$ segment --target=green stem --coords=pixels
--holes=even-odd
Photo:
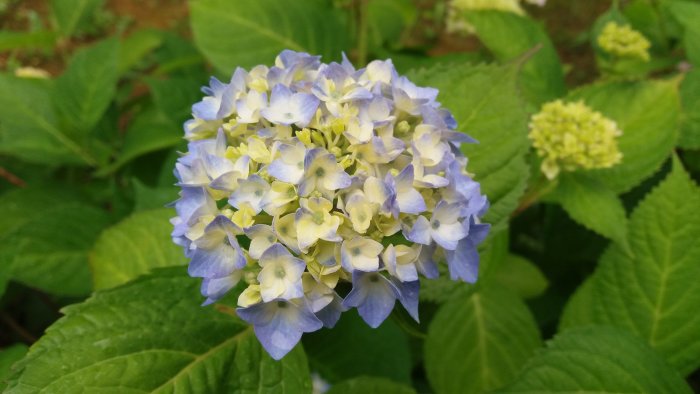
[[[536,203],[545,195],[554,190],[558,183],[556,180],[549,180],[540,172],[538,172],[537,176],[530,185],[520,201],[520,204],[512,214],[511,217],[515,217],[517,216]]]

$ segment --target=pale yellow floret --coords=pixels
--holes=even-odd
[[[543,159],[541,170],[550,179],[554,179],[560,171],[574,171],[580,169],[586,169],[607,168],[613,166],[621,161],[622,155],[618,148],[617,139],[622,133],[614,121],[605,117],[599,112],[593,110],[581,102],[568,103],[558,100],[545,104],[540,112],[531,117],[529,137],[538,154]]]
[[[238,299],[238,306],[242,307],[246,307],[257,304],[263,300],[260,293],[260,286],[256,284],[251,284],[241,293]]]
[[[630,58],[639,59],[645,61],[649,61],[650,57],[649,53],[650,43],[641,33],[633,29],[628,25],[621,25],[613,21],[609,21],[604,27],[597,39],[598,45],[606,52],[612,55],[622,58]]]
[[[231,217],[231,221],[239,227],[242,228],[246,228],[252,226],[255,222],[253,217],[255,216],[255,210],[247,203],[243,203],[240,209],[233,213]]]

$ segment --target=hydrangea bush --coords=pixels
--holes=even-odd
[[[274,67],[258,66],[248,71],[238,67],[227,84],[213,78],[203,90],[206,96],[192,107],[193,118],[184,124],[189,151],[178,159],[175,174],[182,189],[172,236],[190,258],[189,274],[203,279],[201,290],[208,304],[218,300],[242,280],[247,286],[238,299],[238,316],[253,325],[262,345],[277,360],[292,349],[303,333],[334,326],[342,311],[355,307],[370,327],[377,327],[389,316],[397,299],[418,322],[419,275],[429,278],[439,277],[438,263],[445,259],[451,280],[476,282],[479,259],[476,247],[485,237],[490,225],[479,222],[489,203],[466,170],[467,159],[459,149],[460,144],[476,142],[467,135],[456,131],[455,118],[436,101],[438,90],[418,86],[397,73],[391,61],[374,61],[358,71],[348,62],[324,64],[318,56],[286,50],[276,58]],[[335,289],[343,282],[351,282],[352,290],[341,297]]]

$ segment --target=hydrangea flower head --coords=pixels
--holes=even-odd
[[[542,110],[531,117],[529,137],[539,156],[543,158],[541,170],[549,179],[553,179],[562,171],[574,171],[580,169],[591,169],[611,167],[621,161],[622,155],[617,146],[617,139],[622,133],[614,121],[593,110],[582,102],[564,103],[560,99],[543,105]]]
[[[390,61],[374,61],[359,71],[348,62],[324,64],[318,56],[283,50],[272,67],[258,66],[250,70],[237,69],[228,83],[213,78],[203,92],[207,95],[192,107],[193,118],[184,124],[189,151],[179,158],[175,170],[182,196],[175,204],[173,239],[190,258],[189,275],[203,278],[201,292],[209,305],[241,283],[245,288],[238,298],[238,316],[252,325],[263,347],[278,360],[296,345],[303,333],[334,326],[343,311],[354,307],[371,327],[378,327],[392,311],[397,301],[418,321],[419,277],[435,278],[439,275],[438,262],[445,261],[452,280],[476,281],[479,258],[476,248],[490,228],[479,220],[488,208],[488,201],[465,168],[467,161],[458,146],[474,140],[456,130],[455,118],[436,101],[437,90],[417,86],[397,73]]]
[[[633,29],[628,25],[622,25],[610,20],[604,27],[597,39],[598,45],[606,52],[617,57],[624,58],[638,59],[646,62],[650,60],[649,50],[650,46],[650,42],[639,32]]]

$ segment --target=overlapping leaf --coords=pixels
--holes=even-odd
[[[100,236],[90,254],[90,263],[95,289],[103,289],[117,286],[148,272],[153,268],[187,264],[181,248],[173,243],[170,236],[172,227],[168,219],[174,215],[171,209],[162,208],[139,212],[132,215],[121,222],[105,230]]]
[[[425,343],[425,366],[429,381],[436,393],[480,393],[498,388],[510,382],[527,360],[541,344],[540,335],[535,322],[527,307],[517,296],[502,288],[495,286],[483,288],[467,297],[456,297],[441,307],[430,325]]]
[[[212,307],[202,309],[198,289],[198,283],[185,275],[182,268],[171,268],[113,290],[99,292],[83,303],[64,308],[65,316],[49,328],[46,335],[32,346],[26,358],[19,363],[7,393],[66,392],[82,391],[87,392],[213,393],[222,392],[298,393],[311,391],[307,360],[300,346],[279,362],[272,360],[258,343],[251,328],[230,314],[221,312]]]
[[[689,178],[680,164],[676,161],[672,172],[663,183],[651,192],[635,210],[631,217],[629,225],[629,242],[634,255],[630,256],[617,244],[612,245],[605,253],[593,278],[572,302],[568,308],[579,312],[568,312],[567,325],[599,323],[617,326],[635,333],[664,355],[671,364],[684,374],[690,373],[700,365],[700,315],[694,312],[700,309],[700,289],[695,280],[700,274],[700,217],[697,213],[700,209],[700,190]],[[591,303],[594,313],[583,313],[586,303]]]
[[[348,51],[349,36],[347,22],[340,10],[333,8],[331,3],[323,0],[291,1],[282,3],[274,0],[240,0],[233,3],[226,0],[190,0],[191,21],[195,42],[204,55],[225,75],[231,75],[236,67],[252,67],[258,64],[270,64],[283,49],[308,52],[315,55],[323,55],[326,61],[339,59],[343,50]]]
[[[624,332],[607,327],[586,327],[565,332],[547,344],[547,348],[531,359],[523,369],[513,384],[498,393],[672,393],[691,393],[690,389],[680,376],[655,352],[641,341]]]

